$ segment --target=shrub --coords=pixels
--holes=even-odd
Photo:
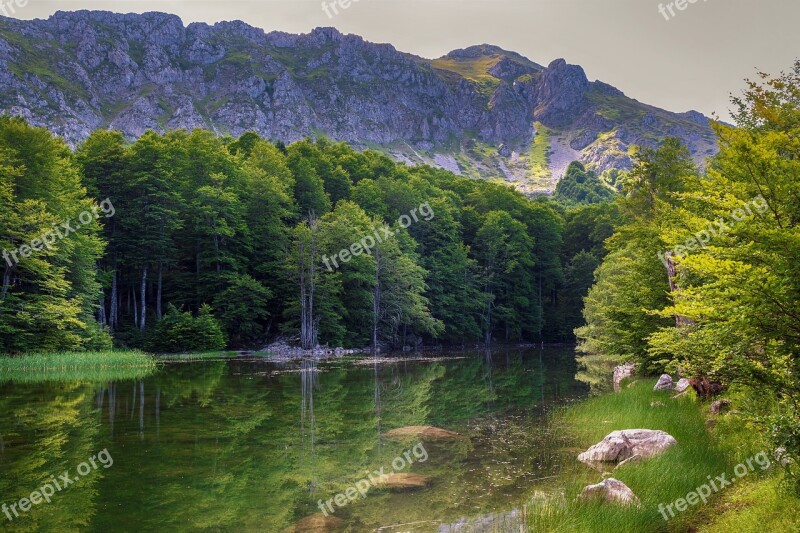
[[[156,326],[148,337],[146,344],[147,349],[153,352],[170,353],[219,350],[224,348],[226,344],[225,336],[219,323],[211,314],[211,308],[207,305],[202,306],[197,317],[193,317],[190,313],[181,311],[170,305],[165,316]]]

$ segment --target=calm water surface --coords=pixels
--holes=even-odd
[[[343,531],[417,532],[518,531],[528,503],[559,490],[559,477],[575,466],[575,454],[556,428],[547,427],[546,409],[586,395],[587,387],[575,381],[574,352],[566,347],[414,357],[391,361],[356,360],[273,362],[260,358],[167,363],[154,376],[141,380],[102,382],[0,383],[0,502],[11,506],[63,472],[79,480],[12,521],[0,513],[0,530],[57,531],[290,531],[319,511],[318,500],[329,500],[381,466],[389,473],[393,460],[420,442],[416,440],[395,441],[384,437],[388,430],[411,425],[432,425],[461,433],[462,437],[452,441],[422,442],[429,458],[402,470],[432,478],[428,489],[401,493],[376,490],[336,511]],[[107,469],[98,458],[86,476],[77,475],[78,466],[105,449],[114,463]]]

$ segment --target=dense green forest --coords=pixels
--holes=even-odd
[[[578,330],[582,352],[638,362],[646,372],[680,371],[684,374],[718,381],[742,396],[742,410],[754,431],[766,432],[791,456],[800,458],[800,314],[800,113],[800,61],[792,71],[774,79],[765,74],[740,98],[734,99],[737,126],[715,125],[721,150],[704,171],[698,171],[685,148],[675,141],[666,141],[659,150],[642,151],[617,203],[623,220],[606,243],[609,253],[595,274],[596,282],[585,301],[586,326]]]
[[[605,252],[603,242],[612,232],[617,209],[613,204],[578,205],[585,195],[581,183],[555,197],[532,200],[502,184],[466,179],[436,168],[404,166],[375,151],[359,152],[346,145],[324,139],[272,144],[250,132],[235,140],[203,130],[147,133],[131,144],[114,131],[97,131],[74,151],[46,130],[30,127],[20,119],[1,117],[0,122],[0,246],[5,252],[0,311],[0,350],[11,353],[76,349],[105,349],[112,343],[156,351],[198,350],[257,345],[278,334],[299,337],[305,347],[317,345],[360,347],[376,344],[393,347],[440,343],[573,340],[573,329],[581,324],[582,299]],[[373,249],[362,254],[357,242]]]

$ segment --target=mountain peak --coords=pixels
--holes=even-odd
[[[116,129],[132,140],[148,130],[192,129],[200,127],[235,136],[251,130],[266,138],[290,142],[320,133],[361,147],[372,146],[410,164],[427,163],[475,177],[502,177],[528,193],[550,191],[570,161],[577,160],[596,170],[630,167],[628,148],[635,143],[653,147],[662,137],[679,135],[699,159],[717,150],[706,118],[696,113],[674,114],[634,101],[609,85],[588,81],[582,68],[557,58],[546,68],[519,54],[488,43],[455,50],[433,61],[397,51],[391,44],[375,44],[330,27],[316,28],[307,34],[267,33],[239,21],[183,26],[179,17],[162,13],[122,14],[100,11],[58,12],[47,20],[0,19],[0,113],[24,117],[33,125],[47,127],[75,146],[96,129]]]

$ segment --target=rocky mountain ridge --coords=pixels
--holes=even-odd
[[[24,117],[33,124],[48,127],[75,145],[97,128],[114,128],[133,139],[148,130],[203,127],[235,137],[251,129],[270,139],[288,142],[321,134],[365,148],[378,149],[410,164],[429,163],[474,177],[506,179],[527,193],[550,192],[570,161],[577,159],[598,170],[629,167],[631,146],[638,144],[652,146],[665,136],[680,136],[699,160],[717,151],[708,120],[698,112],[672,113],[637,102],[606,83],[589,81],[582,68],[559,59],[544,67],[516,53],[489,45],[474,46],[431,60],[404,53],[387,44],[375,44],[330,28],[319,28],[303,35],[264,31],[241,22],[183,24],[179,17],[161,13],[123,14],[95,11],[58,12],[46,20],[25,21],[0,17],[0,112]]]

